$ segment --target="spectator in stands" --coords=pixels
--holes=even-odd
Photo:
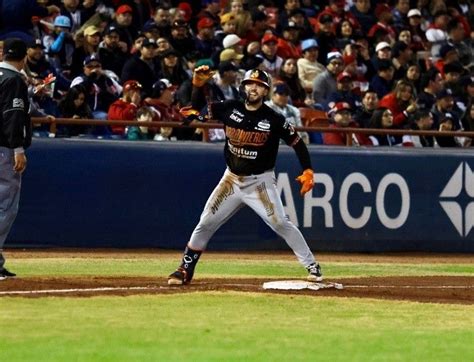
[[[301,57],[302,53],[299,47],[299,32],[300,28],[291,20],[283,29],[282,37],[279,38],[277,44],[277,55],[281,57],[282,59],[293,58],[297,59]]]
[[[329,126],[331,128],[335,128],[358,127],[358,125],[352,118],[352,110],[349,104],[344,102],[340,102],[335,104],[334,104],[329,113],[331,122]],[[325,132],[323,135],[323,143],[327,145],[346,146],[348,138],[352,140],[352,145],[357,146],[371,146],[372,142],[365,135],[359,134],[352,134],[341,132]]]
[[[297,107],[311,106],[313,103],[312,99],[307,99],[307,94],[300,81],[298,74],[297,63],[296,59],[292,58],[286,58],[283,63],[277,78],[276,79],[280,81],[285,83],[289,88],[289,93],[291,104]],[[308,100],[308,104],[304,103]]]
[[[196,46],[194,40],[191,36],[189,31],[189,27],[188,23],[182,20],[176,20],[172,22],[171,35],[169,39],[171,45],[179,54],[184,55],[188,54],[188,53],[196,50]]]
[[[175,95],[176,87],[166,79],[159,79],[153,86],[153,91],[150,97],[145,99],[145,104],[150,107],[155,113],[152,121],[175,122],[182,122],[182,117],[179,113],[178,109],[174,106],[175,100]],[[189,130],[184,130],[176,128],[166,127],[162,127],[159,129],[148,129],[155,134],[154,140],[161,141],[181,139],[185,138],[185,134],[189,134]],[[193,134],[194,130],[190,132]]]
[[[353,77],[350,72],[342,71],[336,78],[336,91],[330,94],[327,99],[327,111],[329,111],[336,103],[341,102],[345,102],[349,104],[352,110],[356,110],[361,104],[361,99],[358,95],[353,92]]]
[[[51,65],[46,59],[44,53],[44,47],[40,39],[36,39],[27,44],[28,48],[27,51],[27,55],[25,65],[25,71],[28,77],[37,78],[46,78],[50,74],[55,74],[55,69]],[[67,89],[69,88],[69,84],[67,82]]]
[[[408,21],[408,28],[410,31],[412,40],[411,42],[413,51],[423,51],[427,48],[428,42],[425,33],[422,28],[422,15],[419,9],[412,9],[407,13]]]
[[[354,15],[361,27],[362,34],[367,34],[372,26],[376,24],[376,17],[371,13],[370,8],[371,7],[370,0],[354,0],[353,5],[350,9],[351,13]]]
[[[104,40],[100,43],[98,51],[99,58],[104,68],[113,71],[119,77],[125,64],[129,57],[127,50],[127,44],[120,41],[120,36],[118,32],[116,27],[112,26],[108,26],[104,32]]]
[[[62,16],[57,16],[54,20],[54,28],[50,35],[44,37],[43,41],[48,54],[48,59],[55,69],[57,74],[62,74],[68,78],[70,75],[70,67],[72,63],[72,57],[75,47],[74,41],[71,32],[70,34],[71,23],[68,17]]]
[[[204,17],[199,20],[197,24],[197,34],[195,38],[195,48],[200,52],[203,57],[207,58],[211,57],[213,50],[213,40],[214,34],[215,24],[210,18]]]
[[[142,86],[144,95],[150,95],[152,91],[152,86],[157,78],[157,70],[154,62],[157,46],[156,42],[152,39],[144,39],[140,51],[140,56],[132,56],[125,64],[121,76],[121,80],[123,83],[129,80],[137,80]]]
[[[418,94],[417,99],[418,108],[427,110],[431,110],[436,100],[436,96],[443,88],[443,78],[441,74],[435,67],[431,68],[421,76],[420,84],[422,91]]]
[[[306,39],[301,42],[301,48],[303,55],[303,57],[297,60],[298,76],[302,85],[307,93],[311,95],[310,98],[312,98],[313,83],[316,76],[321,73],[325,71],[324,65],[318,62],[318,58],[319,50],[318,42],[314,39]]]
[[[299,127],[303,126],[301,119],[300,112],[295,106],[289,104],[290,94],[290,87],[286,83],[277,81],[274,85],[271,100],[265,102],[268,106],[277,112],[282,114],[285,118],[292,126]],[[299,131],[298,133],[305,143],[308,144],[309,142],[309,136],[307,132],[303,132]]]
[[[246,47],[244,52],[244,56],[241,63],[241,67],[245,70],[253,69],[257,68],[262,69],[261,66],[264,58],[259,55],[260,51],[260,41],[254,41],[249,43]]]
[[[176,100],[179,107],[184,107],[192,105],[191,104],[192,88],[192,77],[182,83],[179,87],[176,93]],[[211,59],[198,59],[194,65],[193,69],[203,65],[207,65],[210,69],[214,70],[215,68],[214,64]],[[205,106],[206,102],[204,97],[200,99],[200,104],[201,108]],[[212,80],[208,83],[211,84],[212,89]],[[212,98],[212,93],[208,96]],[[230,61],[222,61],[226,63]]]
[[[162,5],[159,5],[156,9],[152,18],[147,21],[144,26],[145,27],[151,24],[155,26],[159,37],[164,37],[169,38],[171,34],[171,22],[172,24],[169,8]]]
[[[474,132],[474,102],[470,103],[467,108],[461,121],[464,130],[471,132]],[[464,147],[474,147],[474,138],[467,138],[464,144]]]
[[[284,27],[288,24],[290,16],[291,13],[295,10],[300,9],[300,0],[285,0],[283,4],[283,8],[279,10],[278,17],[277,27],[276,29],[278,33],[281,33]]]
[[[441,45],[439,52],[439,57],[434,64],[434,65],[441,73],[444,77],[444,69],[445,65],[459,62],[459,55],[455,47],[448,43]]]
[[[448,41],[456,50],[459,56],[459,60],[464,66],[468,66],[472,63],[473,59],[473,44],[472,39],[466,38],[465,34],[465,30],[463,24],[457,19],[452,18],[447,25]]]
[[[97,8],[96,1],[85,1],[80,5],[80,0],[62,0],[62,4],[60,8],[60,14],[69,18],[71,22],[71,32],[76,33],[94,14]]]
[[[251,14],[252,26],[247,32],[241,37],[246,40],[249,45],[252,42],[260,42],[260,41],[266,32],[269,28],[268,21],[268,16],[262,11],[256,10]]]
[[[393,116],[393,125],[397,128],[402,128],[409,123],[409,118],[418,108],[416,103],[415,90],[413,84],[400,79],[397,83],[394,90],[383,97],[380,101],[379,106],[390,109]]]
[[[94,54],[98,53],[99,45],[101,41],[101,30],[92,24],[84,29],[82,42],[80,46],[76,47],[72,56],[71,75],[74,77],[78,76],[82,71],[83,63],[86,57]]]
[[[238,44],[242,39],[236,34],[236,23],[237,25],[236,19],[234,15],[230,13],[224,13],[220,18],[220,22],[222,29],[221,31],[216,31],[214,38],[214,52],[218,52],[227,47],[223,44],[223,40],[228,36],[232,37],[228,39],[239,39]]]
[[[410,0],[396,0],[395,3],[394,7],[392,11],[393,23],[394,27],[398,30],[408,25],[408,21],[407,16],[410,9]]]
[[[354,29],[352,23],[347,19],[343,19],[337,24],[336,29],[336,45],[337,49],[342,50],[348,44],[349,44],[353,43]]]
[[[316,37],[319,47],[318,62],[326,66],[328,63],[327,56],[336,46],[336,41],[335,32],[333,28],[333,17],[328,14],[323,14],[318,17],[318,21],[316,27]]]
[[[438,93],[436,97],[436,102],[432,109],[432,111],[436,126],[440,125],[443,118],[445,114],[449,113],[452,125],[452,130],[457,130],[461,129],[460,118],[461,120],[462,113],[455,103],[454,95],[453,91],[449,88],[445,88]]]
[[[413,130],[432,130],[434,122],[433,116],[429,110],[424,109],[418,111],[413,115],[413,119],[409,127]],[[415,147],[434,147],[434,138],[431,136],[416,136],[412,135],[411,138],[412,142]]]
[[[139,126],[132,126],[128,127],[126,135],[128,140],[134,140],[132,141],[143,140],[153,140],[153,134],[149,130],[149,126],[143,126],[137,125]],[[154,117],[155,113],[150,107],[145,106],[138,109],[134,118],[138,122],[152,122]]]
[[[441,46],[446,43],[448,37],[447,30],[447,25],[449,21],[449,17],[448,13],[444,10],[440,10],[433,14],[433,22],[429,26],[425,33],[426,38],[430,45],[431,56],[437,59]]]
[[[231,0],[229,8],[227,10],[235,17],[236,21],[236,34],[240,36],[240,37],[244,37],[252,26],[252,21],[250,12],[244,9],[242,0]]]
[[[443,69],[444,77],[444,84],[446,88],[450,88],[452,91],[456,101],[464,97],[465,95],[465,91],[460,81],[465,71],[460,62],[451,62],[453,63],[446,64]]]
[[[362,106],[357,108],[354,116],[354,120],[358,123],[360,127],[364,128],[368,128],[370,125],[370,120],[376,108],[377,110],[379,103],[379,99],[376,92],[372,89],[368,89],[363,95],[362,100]]]
[[[242,46],[243,41],[238,35],[234,34],[229,34],[225,36],[226,37],[222,40],[222,44],[218,46],[214,46],[214,52],[211,58],[214,63],[215,64],[219,64],[220,60],[220,53],[225,49],[230,49],[235,51],[236,53],[241,54],[243,53]]]
[[[133,43],[137,36],[137,31],[133,25],[133,9],[128,5],[124,4],[119,6],[115,12],[115,20],[110,25],[115,27],[120,35],[120,40],[127,44],[128,49],[131,49]]]
[[[134,80],[127,80],[123,86],[123,96],[111,104],[108,110],[108,120],[134,120],[136,116],[137,111],[141,104],[141,93],[142,87],[140,83]],[[111,126],[112,133],[124,137],[126,126]]]
[[[81,84],[83,85],[86,91],[86,101],[91,109],[95,119],[107,119],[107,113],[110,106],[118,97],[121,92],[121,88],[114,80],[107,76],[97,55],[94,54],[85,58],[83,65],[83,73],[72,81],[71,87]]]
[[[377,23],[370,29],[367,35],[371,40],[372,44],[377,44],[383,41],[392,44],[396,41],[396,30],[392,27],[393,19],[390,6],[385,3],[378,3],[375,8],[374,12],[377,19]]]
[[[392,129],[394,124],[394,118],[392,112],[389,108],[384,107],[380,107],[374,111],[374,112],[369,125],[369,128],[376,129]],[[375,146],[403,146],[403,137],[391,135],[385,135],[379,134],[377,135],[372,135],[369,137],[374,147]],[[411,142],[410,138],[406,139]]]
[[[468,112],[468,108],[470,104],[474,102],[474,76],[468,75],[464,75],[459,80],[460,92],[461,94],[456,98],[456,103],[460,110],[464,112]]]
[[[377,65],[378,61],[383,60],[391,60],[392,58],[392,48],[390,44],[388,42],[382,41],[377,44],[375,48],[375,53],[373,57],[372,56],[372,61],[375,68],[377,68]]]
[[[65,118],[82,119],[93,119],[92,111],[86,101],[86,90],[81,84],[70,88],[63,99],[60,101],[58,106],[59,110],[59,117]],[[67,137],[85,135],[91,132],[91,127],[86,125],[66,125],[62,126],[58,126],[56,137]]]
[[[447,112],[445,113],[441,113],[437,114],[437,119],[438,119],[437,123],[439,124],[439,131],[459,131],[459,122],[453,114]],[[435,136],[437,144],[441,147],[461,147],[464,140],[457,137],[449,136]]]
[[[410,49],[409,45],[404,42],[400,41],[396,41],[393,46],[391,51],[393,56],[392,61],[394,68],[394,75],[393,79],[396,81],[404,78],[411,62],[412,62],[413,58],[413,51]]]
[[[291,11],[289,15],[288,24],[291,22],[295,24],[299,31],[298,31],[300,39],[306,39],[314,37],[314,30],[311,25],[305,13],[302,9],[296,9]]]
[[[238,72],[238,68],[230,62],[224,61],[219,64],[218,69],[218,76],[215,82],[210,84],[212,95],[212,101],[222,101],[232,99],[236,100],[239,99],[239,93],[236,87],[236,81]]]
[[[346,12],[345,7],[346,3],[345,0],[329,0],[329,4],[319,13],[319,18],[326,15],[330,15],[333,18],[335,26],[345,19],[350,21],[354,29],[359,30],[360,26],[355,16],[350,12]]]
[[[337,90],[336,79],[339,74],[343,71],[344,64],[342,58],[342,54],[338,52],[331,52],[327,54],[327,63],[326,70],[315,77],[313,84],[313,98],[315,103],[315,107],[321,109],[325,109],[328,102],[328,96]]]
[[[277,55],[277,49],[278,37],[271,33],[266,33],[263,37],[261,41],[261,51],[260,55],[262,56],[263,60],[262,64],[263,70],[267,71],[272,77],[277,76],[283,63],[283,59]]]
[[[173,85],[178,86],[182,84],[185,80],[189,79],[189,75],[185,71],[182,58],[178,54],[174,49],[169,49],[161,55],[160,65],[158,74],[158,78],[165,78],[169,80]]]
[[[200,13],[196,16],[197,19],[208,18],[212,20],[214,24],[219,24],[220,19],[219,18],[219,14],[221,10],[220,4],[220,0],[202,0],[201,2],[203,6],[203,8]]]
[[[370,83],[370,87],[375,91],[380,99],[390,92],[392,88],[393,83],[393,79],[394,69],[392,62],[389,60],[379,60],[376,64],[377,73],[372,79]]]
[[[240,64],[244,56],[245,55],[237,53],[234,49],[225,49],[220,53],[219,58],[220,62],[224,62],[229,61],[233,63],[236,67],[240,68]]]
[[[409,63],[405,73],[402,79],[403,80],[410,82],[414,85],[416,95],[420,91],[420,87],[421,69],[420,65],[417,63],[412,62],[410,63]]]

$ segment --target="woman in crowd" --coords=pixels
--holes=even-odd
[[[378,129],[392,129],[394,124],[394,118],[392,112],[389,108],[384,107],[380,107],[374,111],[370,121],[369,128]],[[388,135],[372,135],[369,137],[374,146],[398,146],[402,144],[402,138],[398,136]]]
[[[394,90],[383,97],[380,101],[379,106],[388,108],[392,112],[393,118],[393,123],[394,127],[399,128],[405,126],[408,122],[409,115],[415,112],[417,109],[415,93],[415,89],[413,84],[404,80],[400,80],[396,85]]]
[[[83,119],[91,119],[93,118],[91,109],[85,101],[86,97],[85,90],[82,85],[76,85],[78,86],[71,87],[64,98],[59,104],[59,109],[60,117],[64,118]],[[57,136],[64,137],[76,136],[89,133],[90,129],[89,126],[76,125],[60,126],[57,132]]]
[[[298,107],[302,107],[306,106],[305,102],[306,96],[306,92],[303,87],[298,76],[297,60],[293,58],[287,58],[283,63],[278,76],[277,80],[285,83],[289,86],[291,102],[293,106]],[[311,100],[310,104],[313,102]]]
[[[72,58],[71,72],[73,78],[81,74],[83,70],[83,63],[86,57],[98,52],[98,48],[101,41],[101,31],[95,26],[92,25],[85,28],[83,35],[80,39],[80,45],[76,47],[73,53]],[[79,42],[77,39],[75,43]]]

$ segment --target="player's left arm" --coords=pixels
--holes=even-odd
[[[283,120],[282,132],[281,136],[289,146],[293,147],[294,150],[302,167],[303,171],[301,175],[295,179],[302,184],[300,194],[303,195],[312,189],[314,185],[314,174],[308,149],[307,149],[306,145],[303,140],[294,129],[294,127],[285,120]]]

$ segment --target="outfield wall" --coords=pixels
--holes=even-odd
[[[108,141],[60,139],[36,139],[28,154],[28,168],[24,176],[20,211],[6,245],[18,247],[152,247],[183,249],[199,217],[207,198],[224,171],[223,144]],[[314,251],[352,251],[371,252],[396,251],[474,252],[474,154],[473,150],[377,149],[370,149],[309,146],[316,175],[316,188],[303,199],[299,194],[299,187],[294,179],[300,172],[300,166],[292,149],[282,145],[277,164],[277,180],[288,215],[299,226]],[[219,230],[209,244],[210,250],[264,250],[287,249],[286,245],[249,208],[244,208]]]

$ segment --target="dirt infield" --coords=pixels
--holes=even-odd
[[[383,277],[336,279],[330,281],[344,284],[344,290],[333,289],[284,291],[280,290],[264,290],[262,286],[269,279],[203,279],[197,278],[192,284],[185,286],[168,286],[165,278],[133,277],[94,277],[54,278],[50,277],[38,278],[20,278],[8,279],[0,282],[0,297],[9,296],[32,297],[59,296],[70,297],[89,297],[101,295],[116,295],[123,296],[139,294],[165,294],[216,291],[231,291],[261,293],[271,293],[314,296],[319,297],[329,296],[401,300],[410,301],[438,303],[467,304],[474,304],[474,277],[462,277],[448,276],[438,277],[431,276],[427,277]]]

